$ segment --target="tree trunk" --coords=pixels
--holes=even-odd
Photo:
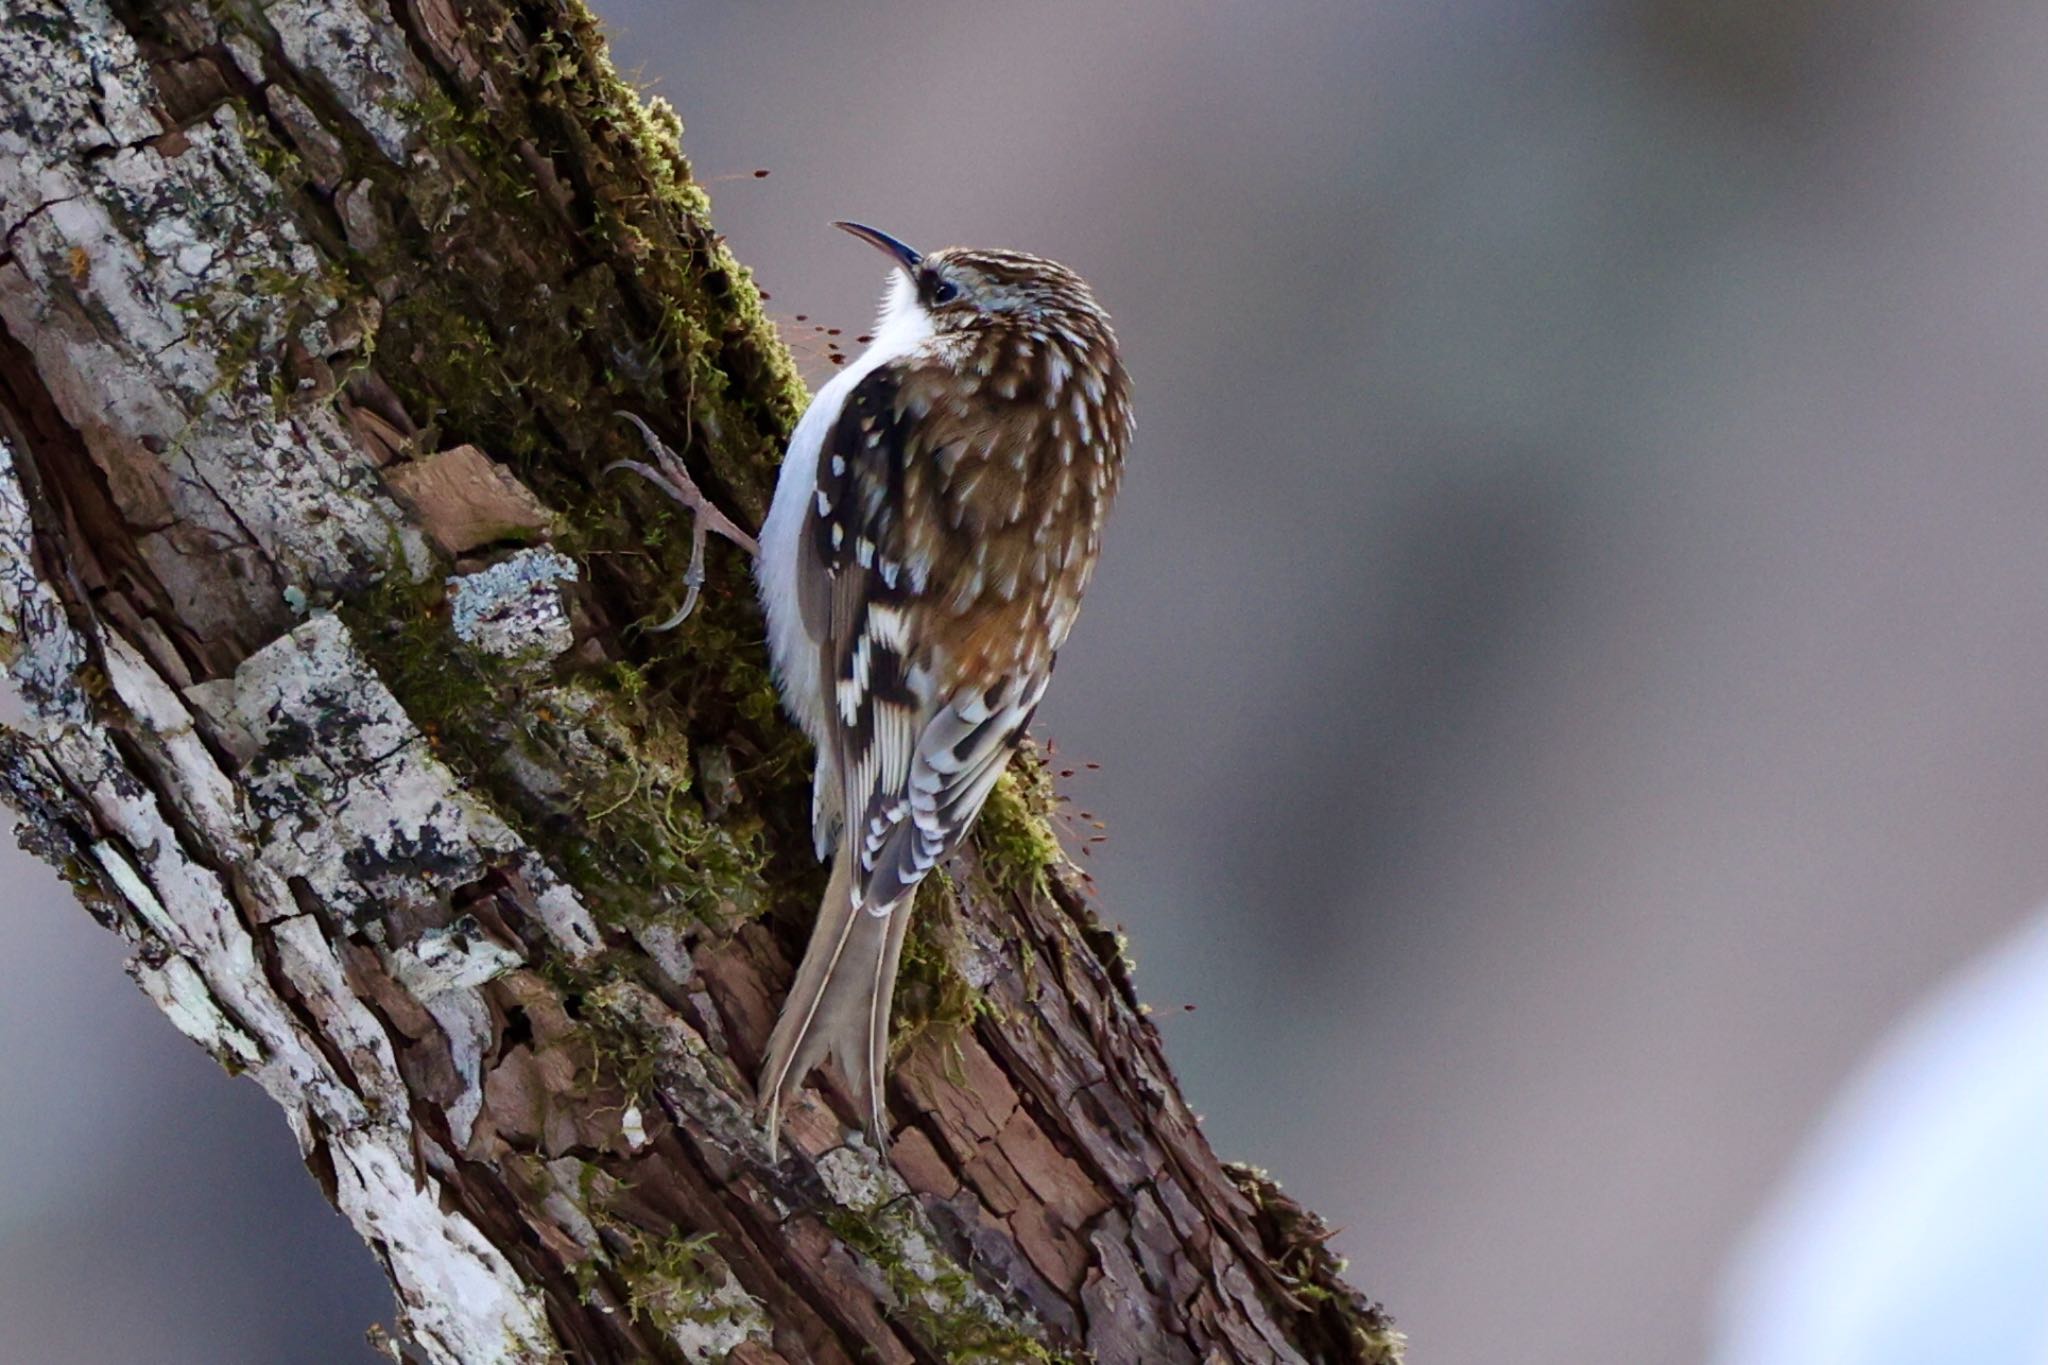
[[[399,1298],[392,1358],[430,1361],[1395,1360],[1399,1337],[1338,1275],[1320,1224],[1253,1171],[1219,1165],[1179,1094],[1120,957],[1048,830],[1049,780],[1028,760],[992,801],[972,848],[922,893],[899,1001],[888,1160],[849,1134],[859,1114],[829,1080],[794,1108],[782,1160],[770,1162],[748,1085],[824,878],[809,847],[806,746],[777,714],[746,564],[714,548],[712,591],[674,635],[634,629],[674,606],[689,538],[658,494],[599,472],[635,448],[622,411],[652,419],[723,505],[758,523],[802,390],[749,281],[713,233],[666,107],[644,105],[612,72],[592,17],[573,0],[9,0],[0,42],[0,628],[29,719],[0,738],[0,775],[26,845],[58,865],[93,915],[135,947],[129,970],[175,1025],[281,1105],[314,1175],[383,1261]]]

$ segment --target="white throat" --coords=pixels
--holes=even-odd
[[[915,284],[908,274],[900,270],[892,270],[879,309],[872,343],[847,369],[847,373],[838,376],[817,396],[820,402],[843,380],[853,376],[848,388],[880,365],[910,353],[934,334],[931,319],[918,299]]]

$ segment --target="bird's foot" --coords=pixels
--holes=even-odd
[[[656,632],[671,630],[683,623],[695,609],[705,580],[704,560],[708,533],[715,532],[756,558],[760,550],[755,539],[737,526],[699,489],[678,455],[663,442],[643,419],[632,413],[620,413],[639,430],[654,464],[633,460],[618,460],[601,471],[607,474],[623,468],[644,477],[685,509],[692,518],[692,555],[684,577],[686,592],[683,603],[670,618],[648,629]]]

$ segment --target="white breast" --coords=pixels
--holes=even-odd
[[[760,597],[768,619],[770,652],[783,704],[825,756],[830,754],[831,691],[820,677],[818,643],[809,636],[803,623],[797,575],[806,561],[801,539],[816,487],[817,465],[822,447],[854,386],[879,366],[914,352],[933,335],[929,318],[917,304],[913,283],[902,272],[893,272],[872,344],[816,394],[794,432],[780,472],[770,512],[762,529],[757,574]]]

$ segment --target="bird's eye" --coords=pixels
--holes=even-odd
[[[930,301],[935,305],[943,305],[955,301],[960,295],[959,285],[951,281],[940,277],[934,277],[930,289]]]

